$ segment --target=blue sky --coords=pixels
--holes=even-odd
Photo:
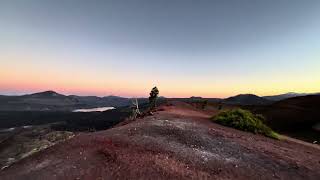
[[[112,94],[128,96],[144,96],[155,84],[165,96],[190,96],[195,95],[215,97],[223,97],[239,93],[253,93],[265,95],[290,91],[303,92],[320,91],[319,55],[320,45],[320,1],[270,0],[240,0],[227,1],[199,0],[174,0],[90,1],[7,0],[0,1],[0,64],[3,69],[0,82],[0,92],[5,93],[29,92],[48,89],[58,90],[67,93],[105,95]]]

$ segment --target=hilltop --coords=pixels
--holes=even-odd
[[[256,96],[258,95],[250,94],[241,94],[239,95],[227,98],[223,100],[223,103],[227,104],[236,105],[268,105],[273,103],[273,101],[271,101],[262,97]]]
[[[156,177],[163,179],[291,179],[317,179],[320,175],[320,150],[319,146],[283,137],[283,140],[279,141],[262,136],[240,131],[222,126],[211,122],[209,118],[218,111],[207,111],[198,109],[189,104],[180,102],[170,102],[159,107],[153,115],[132,121],[128,120],[111,129],[92,133],[80,133],[71,139],[33,155],[0,172],[1,179],[97,179],[151,179]]]

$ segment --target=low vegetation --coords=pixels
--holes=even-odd
[[[232,110],[224,111],[213,117],[212,118],[213,121],[223,125],[226,126],[233,127],[233,128],[245,131],[251,132],[257,134],[261,134],[275,139],[279,139],[279,135],[275,132],[269,127],[263,123],[264,119],[265,118],[261,115],[257,115],[253,114],[249,111],[241,109],[236,109]]]
[[[159,93],[159,91],[157,87],[155,87],[151,90],[149,100],[150,110],[154,110],[156,106]]]

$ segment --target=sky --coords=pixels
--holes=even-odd
[[[253,93],[261,96],[292,92],[320,92],[320,1],[316,0],[152,0],[66,0],[62,1],[50,0],[0,0],[0,94],[19,94],[50,90],[65,94],[94,95],[102,96],[115,95],[130,97],[147,96],[153,86],[158,86],[161,96],[176,97],[200,96],[205,97],[226,97],[242,93]]]

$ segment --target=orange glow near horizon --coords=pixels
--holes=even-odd
[[[72,68],[69,67],[65,69],[59,68],[60,69],[53,68],[45,62],[35,64],[31,61],[22,65],[19,64],[17,58],[8,58],[2,65],[0,73],[0,94],[4,92],[9,93],[31,93],[49,90],[53,90],[65,94],[88,95],[106,96],[111,95],[130,97],[147,97],[152,87],[157,85],[160,91],[160,96],[171,97],[188,97],[195,96],[219,98],[223,98],[240,94],[250,93],[262,96],[280,94],[289,92],[306,93],[320,92],[320,72],[316,72],[304,73],[304,76],[297,76],[294,78],[290,75],[280,77],[278,75],[267,77],[233,78],[227,77],[223,79],[212,79],[208,77],[203,78],[195,76],[186,78],[182,77],[168,77],[159,75],[154,77],[150,77],[143,74],[137,74],[130,72],[126,74],[117,73],[110,70],[100,71]]]
[[[149,92],[154,85],[157,84],[161,96],[170,97],[188,97],[195,96],[210,97],[223,98],[239,94],[250,93],[260,95],[272,95],[290,92],[304,92],[306,93],[319,92],[319,86],[316,85],[320,83],[319,79],[304,82],[311,85],[307,86],[305,84],[298,81],[284,81],[273,82],[270,84],[256,83],[252,82],[249,84],[233,84],[231,83],[218,85],[218,84],[207,85],[195,84],[191,86],[185,82],[176,83],[173,81],[166,82],[161,82],[153,84],[148,81],[144,82],[129,82],[118,80],[109,81],[95,80],[84,77],[73,78],[62,75],[57,75],[48,73],[44,76],[41,72],[30,72],[24,71],[12,72],[8,71],[0,71],[0,91],[5,92],[10,92],[29,93],[52,90],[65,94],[90,95],[104,96],[111,95],[130,97],[147,97]],[[292,88],[284,88],[286,87],[294,87]]]

